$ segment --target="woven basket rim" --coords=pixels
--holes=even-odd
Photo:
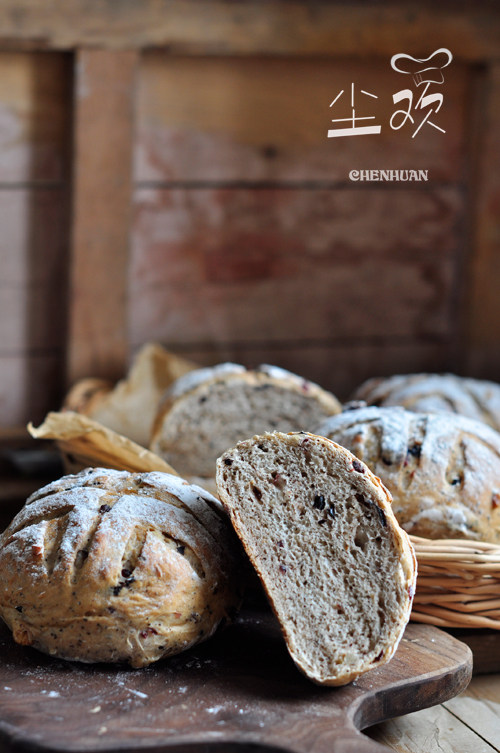
[[[414,547],[418,565],[417,586],[410,620],[436,625],[442,627],[488,628],[500,630],[500,545],[479,540],[463,539],[430,539],[410,535],[410,539]]]

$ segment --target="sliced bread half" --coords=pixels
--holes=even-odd
[[[291,656],[300,670],[316,683],[326,685],[344,685],[370,669],[381,666],[393,656],[409,619],[416,580],[416,559],[407,535],[399,526],[392,512],[390,495],[377,477],[351,453],[328,439],[303,432],[286,434],[276,432],[263,434],[241,442],[222,456],[217,463],[217,487],[220,498],[262,583],[280,623]]]
[[[165,460],[184,476],[214,477],[216,460],[225,450],[244,438],[266,431],[309,430],[329,416],[340,412],[340,404],[334,396],[317,385],[281,368],[263,365],[252,371],[238,364],[227,363],[194,371],[178,379],[166,393],[154,422],[150,449]]]

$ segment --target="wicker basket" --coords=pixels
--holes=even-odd
[[[410,536],[416,552],[418,564],[417,586],[411,620],[445,627],[468,628],[492,628],[500,631],[500,546],[490,543],[456,539],[450,540],[432,540]]]

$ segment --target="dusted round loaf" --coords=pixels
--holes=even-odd
[[[180,652],[212,635],[219,624],[232,614],[241,601],[237,541],[218,500],[205,491],[171,475],[157,472],[137,474],[98,468],[60,479],[34,493],[0,538],[0,614],[12,631],[16,641],[57,657],[86,662],[127,662],[134,667],[143,667],[163,657]]]
[[[327,420],[317,427],[317,433],[327,437],[347,448],[368,465],[390,491],[393,498],[393,509],[399,523],[411,534],[431,538],[468,538],[496,542],[500,541],[500,434],[485,424],[455,414],[423,414],[410,412],[398,407],[366,407],[347,411]]]
[[[462,377],[451,374],[427,374],[423,373],[374,378],[363,383],[354,393],[353,400],[362,400],[371,405],[384,406],[400,406],[412,411],[426,413],[457,413],[488,424],[496,430],[500,430],[500,384],[489,381]]]

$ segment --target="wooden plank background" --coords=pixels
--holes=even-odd
[[[76,54],[73,99],[74,126],[72,216],[69,288],[69,321],[67,343],[67,383],[71,384],[79,378],[91,374],[117,379],[121,377],[127,360],[127,279],[132,162],[131,157],[134,85],[136,54],[131,51],[81,50]]]
[[[389,128],[392,94],[402,83],[387,61],[366,62],[313,59],[172,58],[158,52],[144,55],[139,69],[133,229],[129,289],[130,340],[133,348],[152,337],[205,363],[229,359],[255,366],[261,359],[293,369],[347,397],[360,380],[375,374],[409,370],[458,368],[457,317],[462,302],[455,291],[463,269],[464,219],[467,213],[467,135],[466,98],[473,76],[468,67],[457,63],[446,92],[446,103],[440,123],[446,135],[430,128],[418,138]],[[326,137],[332,115],[329,105],[341,89],[350,89],[351,81],[380,97],[367,105],[382,125],[382,135],[332,140]],[[349,169],[429,168],[430,182],[420,185],[349,183]],[[349,115],[349,101],[338,116]]]
[[[360,381],[375,374],[447,370],[500,380],[499,242],[498,59],[499,10],[489,3],[455,8],[423,3],[342,5],[275,1],[263,4],[172,2],[162,15],[163,3],[147,2],[138,10],[91,2],[42,18],[42,3],[25,1],[0,8],[0,222],[0,426],[20,425],[58,406],[67,385],[86,375],[118,377],[142,342],[156,339],[204,364],[230,359],[253,365],[262,361],[277,363],[318,381],[345,398]],[[445,100],[438,122],[446,134],[428,128],[412,139],[409,129],[389,129],[393,93],[407,84],[389,66],[390,55],[399,50],[422,55],[447,44],[456,57],[446,73]],[[360,101],[359,114],[374,114],[383,131],[378,137],[327,139],[332,117],[345,117],[351,111],[345,98],[332,109],[328,104],[352,82],[379,97]],[[348,180],[349,169],[429,169],[429,184],[354,184]]]
[[[0,52],[0,396],[0,421],[3,426],[19,424],[31,416],[41,417],[48,406],[59,402],[64,379],[65,318],[67,303],[66,269],[67,265],[67,196],[69,185],[68,164],[70,82],[69,55],[56,54]]]
[[[0,6],[0,44],[17,48],[65,50],[86,47],[141,49],[164,46],[176,54],[244,55],[277,54],[344,56],[354,54],[361,57],[389,56],[401,48],[412,54],[421,52],[424,43],[431,51],[443,46],[456,49],[465,60],[478,62],[498,58],[500,54],[498,43],[498,6],[495,0],[476,2],[436,2],[432,0],[408,0],[403,3],[390,0],[375,3],[371,0],[359,0],[352,4],[314,0],[257,0],[236,3],[232,0],[143,0],[139,3],[120,3],[97,0],[54,0],[49,4],[41,0],[4,0]]]

